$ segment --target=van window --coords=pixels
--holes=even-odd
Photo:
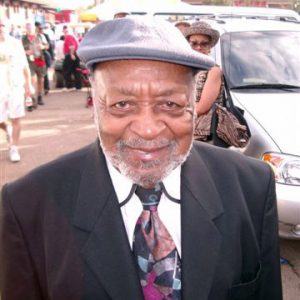
[[[299,70],[300,60],[300,32],[283,31],[269,32],[239,32],[223,34],[221,38],[223,69],[225,76],[228,80],[230,87],[236,87],[245,86],[251,84],[284,84],[300,86],[300,74]]]

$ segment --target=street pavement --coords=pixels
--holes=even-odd
[[[85,107],[85,103],[87,94],[85,90],[79,91],[52,90],[44,99],[46,104],[32,112],[28,112],[22,123],[23,125],[20,147],[19,147],[22,159],[19,163],[11,163],[8,158],[6,139],[4,132],[0,131],[0,187],[7,182],[11,181],[25,174],[32,169],[71,151],[75,150],[94,141],[96,137],[96,133],[91,110]],[[300,241],[281,240],[280,245],[281,254],[283,262],[281,266],[284,295],[284,300],[300,300]]]
[[[65,153],[78,149],[82,146],[94,141],[96,136],[96,132],[92,116],[92,110],[85,107],[87,91],[80,91],[72,90],[70,91],[54,90],[44,97],[45,104],[32,112],[27,112],[25,117],[22,121],[22,127],[20,147],[21,160],[18,164],[9,162],[5,133],[1,130],[0,137],[0,187],[4,183],[23,175],[30,170]]]

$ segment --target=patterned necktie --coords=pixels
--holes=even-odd
[[[162,186],[158,184],[154,189],[145,189],[139,186],[135,190],[143,205],[143,210],[137,222],[134,233],[133,252],[138,265],[140,279],[143,290],[145,300],[162,300],[181,299],[181,274],[180,259],[173,240],[166,228],[161,221],[158,215],[157,208],[162,192]]]

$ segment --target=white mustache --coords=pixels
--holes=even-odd
[[[149,149],[163,147],[172,147],[170,148],[176,147],[176,142],[173,140],[169,140],[165,138],[156,139],[152,140],[146,140],[142,138],[134,138],[136,139],[124,140],[118,140],[117,145],[118,149],[122,150],[125,147],[137,148],[140,147],[144,149]]]

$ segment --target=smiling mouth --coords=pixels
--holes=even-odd
[[[169,146],[166,145],[165,146],[155,147],[150,148],[136,147],[128,147],[135,151],[141,151],[139,152],[149,153],[159,151]]]
[[[139,148],[128,147],[128,152],[133,156],[131,157],[137,160],[145,161],[160,160],[164,158],[167,154],[170,154],[170,150],[169,145],[167,146],[168,145],[161,147],[149,148],[145,148],[137,147]]]

